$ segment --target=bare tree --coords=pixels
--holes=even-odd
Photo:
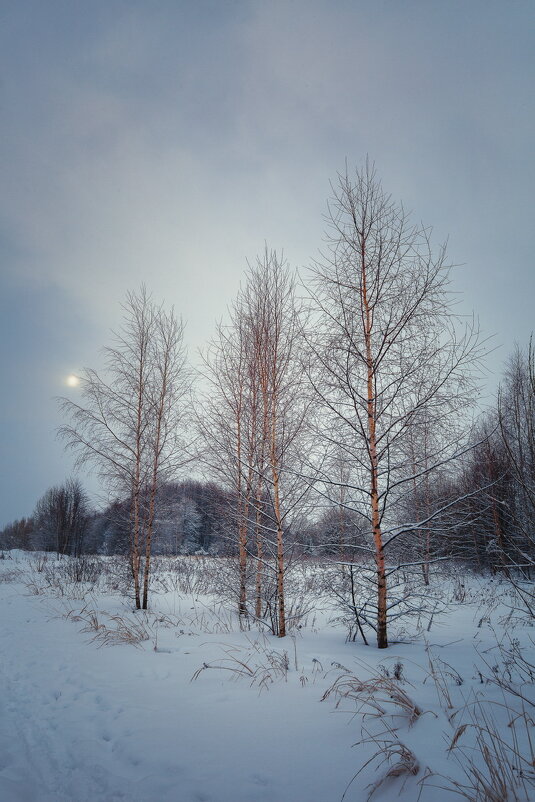
[[[237,522],[240,572],[239,615],[250,614],[247,604],[247,565],[249,556],[253,558],[255,569],[255,615],[260,618],[263,573],[268,567],[271,549],[275,562],[276,584],[275,627],[279,636],[286,635],[285,591],[285,531],[295,503],[296,478],[287,470],[295,454],[297,439],[303,428],[304,415],[303,380],[298,361],[301,333],[300,317],[295,295],[295,281],[284,260],[268,248],[248,271],[245,285],[231,308],[229,326],[219,326],[217,335],[206,354],[204,374],[209,388],[204,397],[199,423],[207,446],[207,462],[223,476],[237,499]],[[250,543],[249,531],[254,531],[254,544]]]
[[[276,540],[277,606],[279,636],[283,637],[286,633],[285,593],[284,588],[285,566],[285,532],[288,516],[295,506],[296,479],[287,468],[295,468],[296,446],[304,427],[307,405],[303,396],[303,383],[300,364],[302,339],[301,318],[295,294],[295,281],[281,257],[266,248],[262,257],[249,272],[246,299],[254,345],[254,356],[260,399],[260,420],[256,467],[257,479],[264,478],[266,495],[270,499]],[[262,561],[263,553],[257,546],[258,567]],[[257,490],[256,503],[260,505],[260,494]],[[257,545],[261,535],[257,528]],[[257,572],[257,610],[258,606],[258,576]]]
[[[84,536],[87,528],[89,516],[89,504],[87,495],[78,479],[69,479],[62,485],[50,488],[37,503],[34,513],[34,531],[42,546],[47,549],[54,549],[58,556],[68,554],[75,556],[80,556],[82,550]]]
[[[31,550],[32,546],[31,542],[34,529],[34,522],[32,518],[27,518],[23,517],[22,519],[17,519],[7,524],[0,533],[0,549],[18,549]]]
[[[479,356],[477,332],[471,325],[461,325],[454,313],[444,246],[434,255],[428,229],[411,224],[402,207],[385,194],[372,166],[368,164],[352,178],[347,174],[339,176],[329,208],[328,249],[312,270],[312,302],[315,325],[308,338],[312,353],[309,369],[310,379],[323,410],[322,432],[326,446],[343,452],[351,468],[351,481],[346,483],[352,497],[345,504],[367,516],[372,540],[366,552],[374,559],[377,601],[375,625],[379,649],[388,646],[387,621],[399,601],[387,597],[387,580],[394,567],[387,564],[387,549],[407,528],[396,528],[396,511],[401,499],[424,477],[452,458],[461,446],[450,438],[440,438],[432,449],[414,450],[411,465],[407,464],[408,439],[419,440],[422,428],[454,419],[473,400],[474,392],[470,371]],[[324,486],[335,485],[329,476],[322,477]],[[414,522],[412,529],[424,529],[424,522]]]
[[[514,530],[514,554],[510,552],[510,564],[529,578],[535,569],[535,539],[533,534],[535,526],[535,351],[531,340],[527,351],[517,347],[508,365],[505,379],[500,388],[498,400],[498,421],[502,444],[507,458],[509,472],[514,482],[514,487],[504,501],[506,509],[513,518],[512,523]]]
[[[151,548],[155,517],[157,493],[163,482],[176,475],[178,468],[188,460],[184,453],[180,435],[185,429],[184,404],[190,389],[190,374],[187,368],[185,352],[182,345],[183,339],[183,323],[177,320],[173,312],[166,312],[160,308],[155,315],[155,330],[150,345],[151,379],[148,386],[147,409],[150,423],[149,452],[150,473],[148,481],[147,494],[148,508],[146,518],[145,553],[143,588],[143,609],[147,609],[150,568]]]
[[[115,344],[104,349],[105,371],[103,375],[87,368],[81,378],[83,404],[61,398],[62,409],[72,422],[59,430],[68,447],[77,451],[79,463],[88,463],[95,467],[101,480],[109,490],[121,496],[127,495],[130,501],[130,561],[136,606],[147,608],[151,552],[157,491],[162,482],[174,478],[179,467],[188,460],[184,448],[185,409],[190,383],[183,344],[183,324],[170,312],[155,304],[143,285],[139,293],[129,292],[124,305],[122,327],[114,336]]]
[[[250,494],[250,486],[244,469],[246,448],[248,423],[247,418],[248,376],[246,355],[247,343],[238,301],[230,308],[230,325],[219,324],[216,333],[203,357],[204,367],[202,371],[205,387],[201,393],[196,415],[196,420],[203,445],[202,458],[210,473],[216,475],[223,481],[235,503],[234,517],[237,537],[239,574],[238,609],[239,616],[247,616],[247,553],[248,509]]]

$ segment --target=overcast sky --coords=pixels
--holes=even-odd
[[[454,280],[466,311],[475,310],[484,333],[496,335],[490,366],[498,374],[515,341],[526,344],[534,324],[535,275],[533,256],[535,2],[517,0],[188,0],[3,0],[0,4],[0,250],[2,273],[0,349],[2,353],[0,525],[32,512],[36,500],[48,487],[69,477],[73,465],[54,436],[60,421],[54,397],[66,393],[65,376],[86,366],[99,366],[99,350],[120,318],[119,306],[126,291],[146,282],[156,298],[174,305],[187,321],[187,339],[192,351],[203,345],[238,288],[245,263],[267,244],[283,251],[293,266],[306,266],[321,245],[329,183],[345,165],[361,165],[367,154],[374,160],[385,189],[434,230],[437,243],[449,236],[449,259],[460,265]]]

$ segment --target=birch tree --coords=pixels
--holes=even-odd
[[[428,229],[411,223],[402,206],[394,202],[383,190],[373,167],[368,164],[354,175],[339,175],[328,210],[327,248],[312,269],[311,292],[314,326],[308,337],[312,355],[308,373],[323,412],[322,436],[326,447],[342,451],[351,468],[350,499],[345,503],[367,517],[370,533],[368,552],[375,564],[377,646],[382,649],[388,646],[387,622],[395,600],[389,600],[387,586],[393,565],[387,563],[387,550],[406,528],[395,528],[397,503],[426,475],[453,458],[460,445],[449,438],[441,438],[432,450],[413,453],[410,467],[407,460],[408,439],[420,440],[419,429],[456,418],[475,396],[471,370],[479,355],[478,338],[474,327],[461,324],[454,312],[444,246],[434,252]],[[330,477],[323,476],[324,486],[333,486]],[[423,522],[414,522],[413,529],[423,529]]]
[[[296,501],[296,478],[293,472],[298,440],[303,431],[306,412],[300,361],[302,340],[300,315],[295,290],[295,282],[286,264],[276,253],[266,248],[262,258],[249,270],[247,286],[244,300],[252,336],[256,380],[259,393],[256,460],[255,471],[259,484],[255,500],[260,513],[261,487],[263,478],[266,496],[269,500],[275,536],[278,635],[283,638],[286,633],[285,586],[285,531]],[[263,557],[261,533],[257,525],[257,611],[259,595],[259,572]]]
[[[114,335],[113,345],[104,349],[105,370],[101,373],[87,368],[80,378],[82,403],[69,399],[61,399],[62,410],[71,422],[60,429],[60,434],[66,442],[67,447],[76,451],[78,464],[88,464],[95,468],[103,484],[112,493],[130,498],[130,562],[136,607],[146,609],[148,604],[151,552],[157,492],[162,483],[175,477],[178,469],[188,460],[184,448],[185,413],[190,381],[183,344],[183,325],[173,313],[155,304],[143,286],[139,292],[128,292],[123,309],[122,327]]]
[[[240,616],[252,614],[252,606],[247,598],[248,565],[254,564],[255,582],[254,612],[257,618],[261,616],[262,580],[273,552],[276,577],[276,629],[279,636],[286,635],[285,587],[285,532],[294,507],[296,479],[287,469],[295,454],[296,443],[304,422],[303,383],[298,360],[301,335],[301,326],[295,292],[295,281],[286,263],[277,253],[267,249],[248,270],[244,286],[231,307],[228,325],[221,324],[205,356],[203,373],[208,389],[203,396],[199,424],[206,443],[207,463],[218,472],[237,499],[237,530],[239,573],[239,594],[238,609]]]
[[[248,382],[247,359],[247,341],[237,300],[231,307],[229,324],[218,324],[216,333],[203,356],[201,379],[205,388],[200,394],[198,408],[195,417],[203,445],[201,456],[211,475],[216,475],[229,491],[235,507],[233,516],[236,529],[236,541],[238,553],[238,613],[240,617],[247,616],[247,551],[248,511],[251,488],[246,469],[246,443],[251,440],[251,434],[247,437],[248,424],[247,415]]]

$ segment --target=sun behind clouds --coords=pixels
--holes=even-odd
[[[73,374],[70,374],[66,379],[66,384],[70,387],[76,387],[79,385],[80,381],[79,377]]]

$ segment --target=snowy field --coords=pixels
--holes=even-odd
[[[303,614],[299,625],[283,640],[254,628],[240,632],[230,606],[220,601],[223,561],[188,558],[160,562],[148,613],[135,613],[122,592],[123,569],[117,560],[102,558],[79,575],[74,561],[12,551],[0,560],[1,650],[0,675],[0,801],[5,802],[297,802],[362,802],[367,799],[436,802],[456,799],[535,800],[533,781],[535,629],[522,611],[516,610],[509,585],[492,578],[436,578],[446,608],[439,614],[410,623],[401,641],[382,651],[358,642],[346,642],[346,631],[321,588],[322,566],[308,566],[294,579],[295,605]]]

